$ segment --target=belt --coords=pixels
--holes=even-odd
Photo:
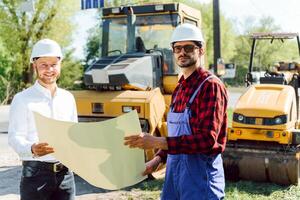
[[[68,168],[61,163],[59,162],[53,163],[37,161],[23,161],[22,164],[24,166],[28,166],[37,168],[46,170],[51,171],[56,173],[61,171],[66,170],[67,172]]]

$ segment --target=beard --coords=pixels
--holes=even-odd
[[[178,57],[177,61],[177,65],[181,68],[187,68],[196,64],[197,62],[197,60],[193,57],[189,56],[185,54],[183,55]],[[182,62],[178,59],[183,58],[182,57],[186,59],[184,60],[186,61]]]
[[[56,82],[58,79],[60,75],[59,73],[56,77],[52,77],[50,78],[43,76],[45,75],[39,74],[38,70],[36,70],[37,79],[41,81],[43,83],[47,85],[51,84],[56,83]]]

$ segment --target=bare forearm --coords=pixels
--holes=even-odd
[[[167,141],[165,137],[156,137],[155,140],[156,138],[156,142],[157,146],[155,148],[164,150],[168,150],[168,146]]]
[[[124,144],[129,146],[131,148],[152,149],[160,149],[167,150],[168,148],[168,146],[167,141],[165,137],[156,137],[146,133],[141,133],[140,135],[136,135],[128,136],[124,138],[125,140]]]

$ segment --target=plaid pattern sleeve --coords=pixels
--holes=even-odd
[[[228,99],[226,90],[223,84],[217,78],[213,78],[205,82],[201,90],[200,90],[190,108],[191,110],[190,124],[192,131],[192,135],[185,135],[177,137],[167,137],[168,147],[167,153],[172,154],[178,154],[182,153],[186,154],[203,153],[210,155],[212,155],[223,152],[225,148],[226,142],[227,116],[226,112]],[[200,68],[189,77],[181,83],[183,87],[178,93],[174,107],[175,112],[183,112],[186,104],[193,93],[199,85],[209,74],[208,72],[201,68]]]

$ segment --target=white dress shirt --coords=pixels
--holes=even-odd
[[[52,97],[50,92],[51,91],[40,85],[37,80],[34,85],[23,91],[15,95],[12,102],[10,109],[8,135],[8,142],[11,147],[16,151],[19,156],[21,160],[33,160],[50,162],[54,162],[57,160],[50,154],[39,157],[33,157],[31,150],[32,144],[39,142],[48,142],[46,141],[39,141],[34,119],[32,110],[33,111],[37,112],[46,117],[52,118],[57,120],[77,122],[77,113],[75,101],[73,95],[69,92],[61,88],[57,88],[54,96]]]

